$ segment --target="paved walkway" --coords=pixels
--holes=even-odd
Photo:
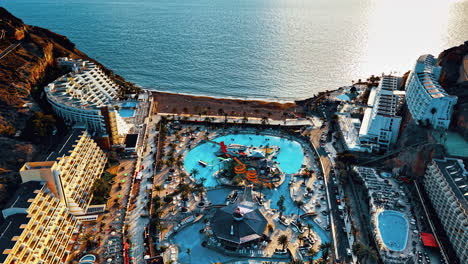
[[[135,184],[135,188],[140,188],[134,192],[136,192],[135,203],[131,210],[127,212],[127,220],[129,224],[129,230],[130,238],[133,248],[134,263],[139,264],[144,262],[145,249],[144,240],[144,229],[149,223],[149,219],[150,219],[147,205],[150,198],[150,193],[146,190],[151,190],[152,184],[148,179],[152,177],[154,172],[154,157],[156,150],[156,144],[154,143],[154,139],[157,133],[155,128],[156,124],[159,119],[154,118],[151,123],[148,124],[148,128],[147,130],[148,134],[142,146],[147,151],[142,153],[141,159],[138,170],[143,174],[139,185]]]
[[[237,117],[231,116],[223,117],[225,116],[203,115],[192,115],[184,114],[162,113],[158,113],[158,115],[165,116],[174,116],[179,119],[182,119],[188,121],[202,122],[207,121],[211,123],[232,123],[243,124],[241,123],[250,124],[266,124],[270,125],[293,126],[312,126],[319,121],[310,118],[290,119],[280,120],[276,120],[268,118],[267,119],[251,117],[243,118],[245,117]]]

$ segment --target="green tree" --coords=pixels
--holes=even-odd
[[[320,248],[322,252],[322,259],[327,260],[328,257],[330,252],[331,247],[331,243],[330,242],[326,242],[328,243],[321,244]]]
[[[194,177],[196,177],[199,173],[198,169],[194,168],[190,171],[190,174]]]
[[[287,246],[289,242],[289,239],[286,234],[285,236],[284,234],[279,236],[277,241],[278,243],[278,244],[282,245],[282,250],[284,251],[286,246]]]
[[[282,218],[283,214],[283,213],[285,210],[286,209],[284,205],[285,198],[284,194],[283,196],[282,194],[277,202],[278,209],[280,212],[280,218]]]
[[[295,203],[298,208],[297,214],[299,215],[300,213],[301,206],[305,204],[304,203],[302,200],[295,200]]]
[[[371,263],[375,263],[378,257],[376,251],[368,246],[361,243],[355,243],[353,246],[353,252],[357,257],[360,261],[362,263]]]

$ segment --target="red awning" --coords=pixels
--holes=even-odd
[[[437,248],[439,247],[433,235],[429,233],[426,233],[422,232],[421,235],[421,239],[424,245],[425,246],[429,247],[433,247]]]

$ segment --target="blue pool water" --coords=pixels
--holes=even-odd
[[[251,146],[270,145],[276,145],[280,147],[280,151],[276,159],[282,171],[288,174],[296,173],[300,169],[304,159],[304,154],[301,145],[297,142],[278,137],[270,136],[246,134],[217,137],[214,141],[219,142],[224,141],[227,145],[233,143]],[[199,173],[195,176],[197,180],[204,178],[206,179],[204,183],[205,187],[214,187],[218,185],[217,180],[211,175],[220,168],[219,167],[221,160],[216,157],[214,153],[219,150],[220,146],[212,143],[204,143],[191,150],[186,156],[184,160],[185,169],[189,172],[193,169],[197,169]],[[179,245],[181,250],[179,255],[181,262],[188,262],[189,257],[186,253],[187,248],[191,248],[191,254],[192,260],[201,261],[198,263],[208,263],[216,261],[222,262],[231,259],[208,249],[201,247],[201,237],[198,232],[202,227],[201,222],[182,230],[173,238],[174,242]],[[278,209],[277,202],[282,194],[285,198],[284,204],[286,209],[284,215],[300,214],[304,213],[302,209],[298,209],[290,195],[288,183],[291,176],[288,175],[282,185],[276,189],[272,190],[263,190],[266,199],[271,201],[271,208]],[[207,192],[208,198],[213,204],[220,204],[225,203],[226,196],[232,191],[231,187],[211,190]],[[324,230],[312,220],[307,220],[324,243],[330,242],[330,238],[327,232]],[[200,166],[198,162],[200,159],[206,162],[210,165],[206,167]],[[320,258],[321,254],[320,251],[316,258]]]
[[[229,135],[216,138],[214,141],[219,142],[224,141],[226,145],[233,144],[240,144],[250,146],[257,146],[269,144],[271,146],[276,145],[281,148],[276,160],[282,171],[288,174],[295,173],[300,169],[304,159],[303,149],[298,142],[289,140],[279,137],[259,135],[249,134],[241,134],[239,135]],[[197,179],[205,178],[204,186],[211,187],[217,186],[216,178],[212,177],[213,173],[220,169],[221,160],[215,156],[215,152],[219,150],[221,146],[211,143],[204,143],[191,150],[186,156],[184,160],[184,164],[186,171],[190,173],[193,169],[197,169],[199,173],[196,176]],[[210,165],[206,167],[202,167],[197,161],[202,160]]]
[[[345,101],[349,101],[352,99],[346,94],[342,94],[338,96],[335,98]]]
[[[95,261],[96,259],[97,258],[93,255],[87,255],[83,256],[80,260],[81,261]]]
[[[226,187],[228,188],[215,189],[207,191],[207,196],[209,201],[213,204],[226,204],[226,199],[227,195],[231,193],[233,189],[234,188],[230,188]]]
[[[214,263],[219,262],[224,263],[234,258],[229,257],[204,247],[203,248],[201,244],[202,240],[202,234],[199,233],[199,230],[203,228],[203,224],[200,222],[198,222],[181,230],[181,231],[172,238],[173,242],[179,246],[179,263],[190,263],[190,259],[191,257],[191,263]],[[190,256],[187,253],[187,249],[191,250]]]
[[[381,238],[387,248],[394,251],[401,251],[405,249],[407,244],[409,228],[408,222],[403,213],[391,210],[386,210],[379,213],[378,218],[378,226]]]
[[[129,117],[133,117],[135,112],[135,110],[133,109],[125,109],[121,108],[120,110],[119,108],[119,114],[120,116],[125,118]]]

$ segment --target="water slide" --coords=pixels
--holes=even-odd
[[[245,174],[247,179],[252,182],[257,183],[258,183],[257,173],[255,169],[247,169],[245,164],[240,161],[237,157],[233,157],[233,159],[239,164],[234,167],[235,174]]]

